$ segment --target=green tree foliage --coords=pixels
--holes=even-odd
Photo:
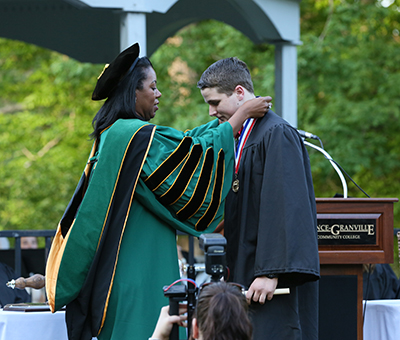
[[[303,44],[298,47],[298,127],[320,136],[327,151],[371,197],[398,197],[400,190],[399,172],[400,166],[400,99],[398,92],[400,85],[400,20],[400,1],[386,0],[302,0],[301,5],[301,37]],[[35,46],[0,38],[0,179],[0,229],[54,229],[70,198],[79,179],[91,147],[88,135],[91,131],[91,120],[101,104],[90,101],[91,92],[103,65],[84,64],[62,55]],[[195,85],[206,67],[218,59],[235,56],[246,61],[252,73],[257,95],[274,95],[274,46],[266,44],[255,45],[238,31],[220,22],[205,21],[187,26],[165,42],[151,57],[158,76],[158,85],[163,94],[154,123],[171,126],[185,130],[208,120],[208,109]],[[316,197],[331,197],[336,193],[342,193],[341,182],[329,163],[320,153],[310,150]],[[349,180],[349,196],[360,197],[365,196]],[[395,203],[395,227],[400,229],[400,206]]]
[[[58,222],[80,176],[90,147],[88,140],[92,115],[98,105],[86,99],[92,90],[91,79],[98,70],[98,65],[81,64],[65,56],[24,43],[0,39],[0,89],[1,93],[0,104],[0,187],[0,228],[4,230],[23,229],[54,229]]]
[[[376,4],[348,1],[330,1],[331,6],[320,6],[324,1],[310,1],[305,7],[309,9],[314,2],[313,12],[309,10],[303,16],[302,24],[309,29],[301,36],[304,43],[299,49],[299,119],[302,124],[325,140],[324,146],[329,152],[361,186],[372,197],[397,197],[399,192],[398,173],[400,166],[400,138],[397,133],[400,123],[400,98],[397,90],[400,85],[400,71],[398,67],[400,60],[399,18],[400,14],[394,4],[389,9]],[[323,196],[330,192],[341,192],[340,183],[328,163],[319,155],[311,154],[312,161],[315,171],[314,176],[317,196]],[[349,195],[361,197],[364,195],[350,183]],[[399,225],[399,210],[396,206],[397,228]],[[319,30],[315,31],[311,28],[318,26]],[[324,23],[320,18],[326,18]]]
[[[400,137],[398,133],[400,126],[400,99],[398,92],[400,85],[400,33],[400,1],[368,1],[308,0],[302,2],[302,37],[303,45],[299,47],[298,67],[299,71],[299,125],[323,138],[325,149],[371,197],[399,197],[400,189],[399,175],[400,165]],[[316,197],[328,197],[336,193],[342,193],[341,182],[327,160],[318,152],[310,151]],[[394,226],[400,229],[400,203],[394,203]],[[394,238],[394,269],[399,276],[399,268],[397,238]],[[365,197],[363,193],[349,181],[349,196],[358,197]]]

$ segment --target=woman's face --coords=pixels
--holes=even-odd
[[[157,88],[157,83],[156,74],[153,68],[151,67],[146,69],[146,77],[143,82],[143,89],[136,89],[136,113],[142,117],[143,119],[147,121],[155,117],[155,113],[158,109],[159,99],[162,94]]]

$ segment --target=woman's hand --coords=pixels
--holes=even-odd
[[[179,315],[169,315],[169,306],[162,307],[156,327],[151,338],[152,339],[164,340],[168,340],[174,323],[176,323],[183,327],[183,321],[187,320],[187,315],[181,315],[187,312],[187,305],[179,305]]]
[[[235,113],[228,121],[232,127],[233,131],[233,135],[235,136],[241,128],[244,122],[249,118],[260,118],[264,116],[272,106],[271,101],[273,100],[269,95],[265,97],[259,97],[252,99],[248,100],[241,105]]]
[[[264,97],[259,97],[252,99],[249,100],[242,104],[241,108],[237,111],[236,112],[235,114],[239,112],[240,109],[244,110],[247,118],[245,119],[252,118],[260,118],[264,116],[272,106],[272,97],[268,96]]]

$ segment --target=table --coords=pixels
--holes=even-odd
[[[32,312],[6,311],[0,309],[0,340],[68,340],[65,319],[65,312],[63,311],[57,312],[53,314],[50,312]]]
[[[400,339],[400,300],[368,300],[366,306],[364,324],[363,328],[364,340],[396,340]]]

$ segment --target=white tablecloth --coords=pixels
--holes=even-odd
[[[0,308],[0,340],[68,340],[65,319],[65,312],[63,311],[57,312],[53,314],[50,312],[31,312],[9,311],[4,311]]]
[[[400,340],[400,300],[368,300],[366,306],[364,324],[364,340]]]

